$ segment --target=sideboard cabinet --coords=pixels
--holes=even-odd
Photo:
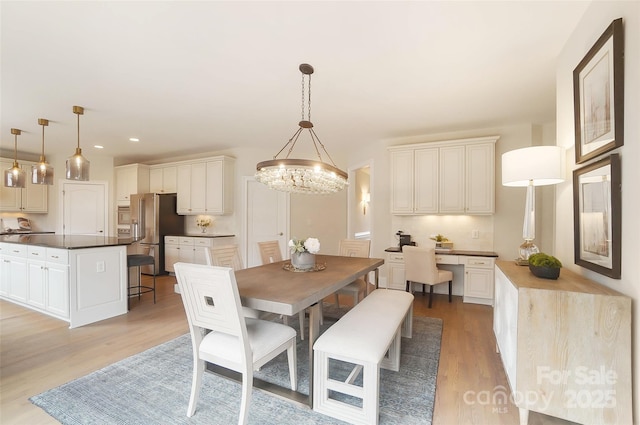
[[[432,214],[471,214],[476,215],[493,214],[495,209],[495,145],[499,136],[434,142],[397,146],[390,147],[391,205],[391,213],[397,215]]]
[[[527,267],[517,266],[513,261],[497,261],[495,271],[494,331],[497,344],[516,406],[520,409],[520,424],[527,424],[529,410],[583,424],[632,424],[631,349],[631,298],[563,268],[558,280],[541,279],[533,276]]]

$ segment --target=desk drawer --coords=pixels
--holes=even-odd
[[[180,238],[176,236],[165,236],[165,244],[179,244],[179,242]]]
[[[495,259],[490,257],[468,257],[464,259],[465,266],[473,268],[494,269]]]
[[[439,264],[446,264],[455,265],[459,264],[458,257],[457,255],[437,254],[436,255],[436,263]]]
[[[388,261],[391,262],[402,262],[404,261],[402,253],[389,253],[388,256]]]

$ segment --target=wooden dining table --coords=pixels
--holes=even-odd
[[[357,279],[371,272],[375,272],[374,285],[378,288],[379,267],[384,264],[384,259],[321,255],[316,255],[316,271],[301,272],[288,270],[290,265],[288,260],[235,271],[235,275],[241,299],[243,305],[262,311],[289,316],[309,311],[309,396],[255,379],[254,386],[293,400],[313,406],[313,345],[319,335],[321,316],[320,301]]]

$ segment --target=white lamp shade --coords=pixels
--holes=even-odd
[[[531,180],[533,186],[539,186],[555,184],[564,181],[565,168],[564,153],[564,148],[557,146],[535,146],[515,150],[507,152],[502,155],[502,185],[517,187],[528,186]]]

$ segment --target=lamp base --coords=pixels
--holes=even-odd
[[[519,250],[519,260],[523,260],[528,262],[528,258],[533,254],[538,253],[540,252],[538,248],[532,241],[533,240],[526,240],[520,245]]]

